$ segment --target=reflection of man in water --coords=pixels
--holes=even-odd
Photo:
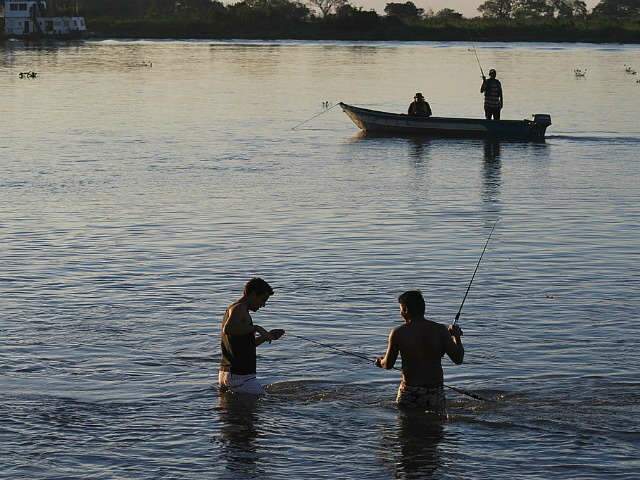
[[[429,103],[425,99],[421,93],[416,93],[413,101],[410,105],[408,109],[408,115],[416,116],[431,117],[432,113]]]
[[[441,465],[441,461],[438,451],[438,444],[444,439],[444,429],[442,423],[422,414],[401,414],[399,419],[400,423],[399,433],[400,461],[398,466],[402,468],[405,477],[409,479],[421,479],[432,478],[435,473]]]
[[[399,353],[402,357],[402,378],[396,400],[399,407],[406,408],[419,408],[443,415],[447,413],[443,385],[444,380],[441,359],[446,353],[455,364],[462,364],[464,356],[464,350],[461,339],[462,331],[457,325],[445,326],[426,319],[424,299],[420,291],[408,291],[399,296],[400,312],[406,324],[393,329],[389,335],[387,352],[384,357],[376,358],[376,366],[387,369],[392,369]]]
[[[264,393],[263,386],[256,380],[256,347],[265,342],[279,339],[285,332],[279,329],[268,331],[258,325],[254,325],[249,311],[255,312],[265,305],[268,299],[274,292],[270,285],[261,278],[253,278],[245,285],[243,295],[240,299],[229,306],[225,313],[222,325],[221,347],[222,353],[219,374],[219,384],[222,391],[227,391],[257,395]]]
[[[484,94],[484,102],[485,116],[487,120],[491,119],[500,120],[500,113],[503,106],[503,93],[501,83],[500,81],[496,79],[496,70],[492,68],[489,72],[489,79],[483,76],[483,81],[480,92]]]
[[[383,422],[379,423],[381,429],[380,440],[381,444],[378,453],[382,464],[391,470],[390,478],[414,480],[438,479],[445,475],[436,475],[437,471],[444,466],[444,459],[438,447],[445,437],[445,430],[443,422],[438,418],[432,415],[426,415],[422,412],[404,410],[397,413],[397,424]]]
[[[260,452],[256,441],[260,433],[258,429],[259,422],[258,409],[259,404],[258,397],[246,395],[220,395],[219,399],[220,423],[220,432],[221,436],[220,449],[222,456],[226,461],[226,469],[231,475],[225,478],[265,478],[265,473],[260,462]]]

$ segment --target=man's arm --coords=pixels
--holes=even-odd
[[[266,336],[260,334],[256,339],[256,346],[258,346],[266,342],[267,342],[271,343],[271,339]]]
[[[464,348],[461,339],[463,333],[459,326],[455,325],[450,325],[444,334],[446,337],[446,353],[454,363],[458,365],[463,363],[464,357]]]
[[[486,77],[483,76],[483,82],[481,86],[480,92],[483,93],[485,92],[486,88]]]
[[[426,103],[427,115],[428,117],[432,116],[432,111],[429,103],[427,101]]]
[[[258,325],[253,324],[250,316],[246,310],[239,305],[235,305],[230,308],[227,319],[223,326],[223,333],[232,336],[241,336],[258,332],[261,337],[265,337],[264,341],[271,338],[270,334],[265,329]]]
[[[268,339],[266,336],[260,335],[256,340],[256,346],[258,346],[267,341],[268,341],[270,344],[272,340],[277,340],[282,337],[283,334],[284,336],[285,331],[281,329],[274,329],[268,332],[270,337]]]
[[[388,370],[393,369],[399,353],[399,348],[397,342],[397,334],[395,329],[391,331],[388,340],[388,345],[387,350],[384,357],[380,357],[376,359],[375,364],[377,366]]]

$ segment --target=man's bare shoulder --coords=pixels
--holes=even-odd
[[[242,302],[235,302],[233,303],[227,307],[227,311],[231,313],[232,312],[237,311],[238,313],[240,312],[244,312],[248,311],[246,304]]]
[[[426,319],[426,326],[427,324],[429,328],[431,328],[435,330],[442,330],[446,331],[447,330],[447,326],[443,324],[436,322],[432,320]]]
[[[450,336],[448,331],[448,327],[445,325],[434,321],[428,320],[429,327],[428,327],[432,335],[436,335],[444,342],[448,341]]]
[[[411,335],[410,328],[409,330],[409,325],[405,324],[403,324],[395,327],[391,330],[390,335],[391,338],[398,339],[404,338],[408,335]]]
[[[247,305],[243,302],[235,302],[230,305],[227,308],[225,316],[225,319],[243,320],[250,316],[249,311]]]
[[[391,330],[391,333],[394,334],[401,333],[407,331],[408,326],[407,324],[403,324],[395,327]]]

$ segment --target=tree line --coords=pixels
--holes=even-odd
[[[218,15],[228,13],[247,13],[251,11],[265,14],[286,13],[302,20],[328,19],[332,16],[352,15],[356,12],[368,14],[374,13],[378,16],[377,12],[351,6],[348,0],[245,0],[226,5],[216,0],[49,0],[49,5],[60,11],[72,12],[79,8],[85,16],[108,16],[116,18],[138,18],[174,15]],[[576,18],[597,17],[621,18],[640,17],[640,0],[602,0],[590,13],[584,0],[487,0],[477,9],[483,18],[495,19],[556,18]],[[395,2],[387,3],[384,10],[385,16],[409,20],[435,18],[454,19],[463,19],[462,14],[448,7],[436,12],[419,8],[411,0],[403,3]]]
[[[386,3],[383,14],[351,5],[348,0],[244,0],[229,4],[213,0],[50,0],[48,4],[60,12],[75,12],[77,7],[87,19],[90,29],[103,36],[199,37],[224,38],[231,36],[243,38],[307,38],[358,39],[467,40],[471,37],[478,40],[618,41],[640,42],[640,0],[602,0],[590,12],[583,0],[486,0],[478,9],[480,17],[468,18],[448,7],[436,12],[419,8],[411,1]]]
[[[640,17],[640,0],[601,0],[592,11],[588,12],[586,3],[582,0],[486,0],[478,9],[484,18],[505,19],[576,18],[619,18]]]

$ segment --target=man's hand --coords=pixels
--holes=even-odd
[[[456,338],[461,338],[459,337],[463,336],[463,332],[459,326],[457,325],[449,325],[448,330],[450,335]]]
[[[483,74],[482,77],[483,81],[486,81],[486,78]]]
[[[277,340],[281,338],[285,333],[285,330],[281,329],[274,329],[268,332],[272,338],[272,340]]]
[[[268,341],[270,342],[274,339],[270,332],[269,332],[262,327],[258,325],[254,325],[254,331],[257,332],[264,341]]]
[[[379,357],[377,358],[376,358],[374,363],[376,367],[380,368],[384,368],[382,366],[382,363],[383,357]]]

